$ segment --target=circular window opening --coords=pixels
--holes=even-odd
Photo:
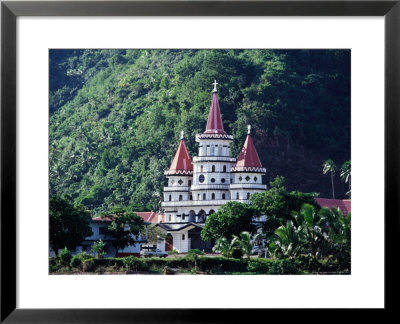
[[[199,182],[202,183],[206,180],[205,179],[204,175],[200,175],[199,178]]]
[[[221,183],[225,183],[226,179],[225,181],[225,178],[222,178],[221,181]]]
[[[213,184],[215,182],[215,178],[211,178],[210,182],[211,181]]]

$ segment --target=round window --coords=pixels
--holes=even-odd
[[[199,182],[202,183],[203,183],[205,179],[204,175],[200,175],[199,178]]]
[[[225,178],[222,178],[221,181],[221,183],[225,183],[226,179],[225,181]]]
[[[210,182],[211,181],[213,184],[215,182],[215,178],[211,178]]]

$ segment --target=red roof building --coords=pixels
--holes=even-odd
[[[321,207],[332,208],[339,208],[342,213],[342,214],[347,216],[351,211],[351,200],[349,199],[343,200],[337,199],[319,198],[315,198],[315,200]]]
[[[135,212],[136,214],[142,218],[145,222],[152,223],[159,223],[159,217],[162,222],[164,219],[164,215],[156,212]],[[114,215],[110,215],[110,216],[103,217],[99,217],[99,216],[93,218],[93,221],[104,222],[111,222]]]

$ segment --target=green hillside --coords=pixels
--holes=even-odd
[[[211,101],[212,82],[217,79],[219,99],[225,130],[235,137],[232,154],[237,157],[246,135],[246,124],[251,124],[253,138],[263,165],[267,170],[266,184],[277,175],[284,176],[289,190],[320,193],[320,197],[331,197],[330,176],[321,174],[324,160],[331,159],[340,167],[350,156],[350,50],[51,50],[50,58],[50,194],[71,195],[77,203],[82,203],[99,212],[117,205],[131,205],[136,210],[158,210],[162,189],[165,182],[163,171],[168,168],[178,143],[181,129],[185,130],[185,140],[191,156],[198,155],[195,134],[204,131]],[[344,198],[348,187],[335,175],[335,193],[337,198]]]

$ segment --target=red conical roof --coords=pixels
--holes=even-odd
[[[214,91],[212,97],[212,101],[209,114],[205,132],[203,133],[206,134],[226,134],[223,127],[222,121],[219,104],[218,100],[217,93],[218,92]]]
[[[258,155],[251,136],[247,134],[247,137],[235,166],[233,169],[236,171],[247,171],[266,172],[263,168]]]
[[[193,167],[192,162],[183,139],[181,139],[180,142],[179,146],[176,152],[169,169],[169,173],[174,172],[182,173],[182,171],[184,171],[183,173],[190,171],[193,171]]]

